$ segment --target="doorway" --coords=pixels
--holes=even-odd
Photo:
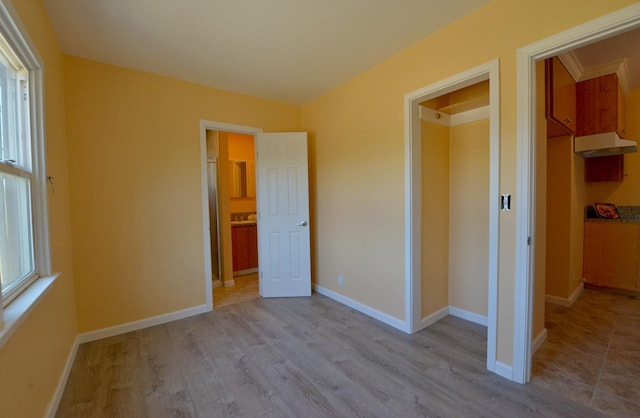
[[[518,170],[518,206],[516,232],[516,285],[515,303],[513,380],[522,383],[529,382],[531,375],[531,369],[534,310],[535,285],[536,217],[536,162],[538,157],[536,147],[536,102],[535,85],[537,63],[545,59],[640,27],[640,5],[633,5],[626,8],[527,46],[518,50]]]
[[[449,314],[455,315],[487,326],[487,369],[504,376],[510,374],[508,367],[501,365],[496,358],[498,221],[499,139],[499,62],[495,60],[409,94],[405,96],[405,146],[406,201],[405,232],[407,253],[406,266],[406,332],[416,332]],[[423,285],[428,285],[423,276],[426,267],[433,267],[433,259],[425,259],[425,250],[443,244],[436,239],[431,240],[422,233],[423,227],[430,220],[424,216],[429,210],[428,205],[439,206],[438,198],[426,198],[424,184],[425,175],[430,168],[428,160],[423,160],[423,149],[426,139],[421,114],[428,113],[421,104],[464,91],[488,82],[488,94],[481,100],[487,100],[482,110],[472,108],[468,114],[487,112],[488,122],[488,150],[485,158],[488,168],[487,182],[484,194],[487,203],[486,214],[483,220],[488,227],[483,244],[487,250],[484,259],[484,270],[481,274],[486,277],[486,292],[483,298],[487,311],[479,314],[455,306],[447,300],[444,307],[431,311],[430,301],[426,300]],[[437,120],[443,116],[437,110],[432,116]],[[448,230],[443,233],[448,241],[452,232]],[[447,190],[447,199],[451,202]],[[445,274],[449,275],[448,266]],[[447,262],[451,261],[447,255]]]
[[[237,134],[250,137],[252,141],[256,134],[261,133],[262,129],[203,120],[200,123],[200,144],[203,220],[203,234],[205,273],[205,286],[207,305],[212,310],[214,305],[213,294],[217,289],[219,293],[227,293],[232,300],[244,297],[244,293],[251,293],[251,297],[259,297],[258,293],[253,291],[253,286],[243,284],[232,291],[236,283],[233,272],[233,260],[231,224],[232,219],[231,202],[232,189],[233,185],[231,178],[233,172],[239,170],[229,162],[228,149],[224,149],[226,158],[218,158],[221,151],[219,147],[221,143],[218,133]],[[211,214],[209,183],[210,162],[213,158],[216,162],[217,186],[217,214]],[[219,263],[214,260],[216,239],[213,233],[217,229],[218,257]],[[215,267],[218,263],[219,281],[215,282]],[[246,165],[245,170],[238,178],[238,184],[242,177],[247,178]],[[253,278],[257,289],[258,276],[254,273]],[[216,226],[212,225],[214,217],[218,221]],[[227,138],[223,143],[226,147]],[[255,191],[255,181],[253,187]]]

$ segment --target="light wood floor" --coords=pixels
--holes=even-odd
[[[610,416],[625,417],[640,417],[640,298],[598,290],[585,289],[571,308],[546,303],[546,318],[545,325],[548,331],[547,340],[533,356],[531,383],[606,413]]]
[[[214,309],[253,299],[260,297],[259,292],[259,288],[258,273],[254,273],[235,277],[234,280],[234,286],[226,287],[218,287],[213,289],[213,303]]]
[[[56,416],[61,417],[300,417],[408,417],[431,416],[456,417],[488,416],[493,417],[578,417],[601,416],[594,410],[537,386],[515,384],[485,371],[486,328],[450,316],[416,334],[407,335],[322,296],[315,294],[309,298],[255,299],[230,305],[205,314],[81,345]]]

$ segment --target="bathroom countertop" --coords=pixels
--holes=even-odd
[[[256,221],[254,220],[244,220],[242,221],[231,221],[231,225],[232,227],[247,226],[254,226],[256,225]]]

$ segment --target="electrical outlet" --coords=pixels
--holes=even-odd
[[[341,287],[344,283],[344,279],[342,275],[339,275],[338,278],[338,283]]]

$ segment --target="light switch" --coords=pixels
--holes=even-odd
[[[511,207],[511,195],[509,194],[502,194],[501,197],[501,202],[500,206],[502,211],[510,211]]]

